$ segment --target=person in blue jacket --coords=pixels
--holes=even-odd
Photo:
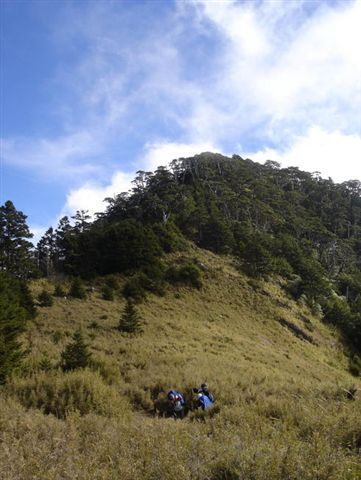
[[[207,396],[212,403],[214,403],[214,396],[209,392],[208,385],[206,383],[202,383],[201,385],[200,392],[201,392],[206,396]]]
[[[196,395],[198,396],[197,403],[197,408],[202,408],[200,409],[205,410],[209,408],[213,403],[207,395],[206,396],[202,390],[199,390],[198,394]]]

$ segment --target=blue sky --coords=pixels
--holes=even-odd
[[[1,0],[1,205],[9,198],[25,213],[36,238],[50,225],[55,226],[60,216],[85,208],[94,213],[104,208],[103,199],[129,189],[135,172],[140,169],[151,170],[176,158],[206,151],[236,154],[262,162],[268,159],[277,160],[284,166],[294,165],[308,171],[316,171],[339,182],[361,178],[361,21],[361,0],[328,1],[288,0],[221,1],[191,0],[112,1],[98,0]]]

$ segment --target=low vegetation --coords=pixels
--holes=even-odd
[[[137,172],[132,191],[108,200],[107,210],[92,222],[85,211],[61,219],[55,231],[51,226],[33,251],[28,240],[31,236],[23,214],[9,200],[0,209],[0,476],[8,480],[180,479],[186,480],[361,480],[361,240],[361,182],[351,181],[338,184],[292,167],[283,169],[273,161],[261,166],[249,160],[208,153],[176,161],[153,172]],[[194,411],[193,388],[206,381],[217,401],[209,411]],[[183,393],[188,413],[183,421],[170,418],[166,392],[173,388]]]
[[[235,268],[232,260],[192,248],[188,253],[189,259],[202,265],[203,284],[200,290],[183,284],[168,286],[163,297],[151,293],[136,308],[144,322],[142,335],[125,335],[117,330],[119,319],[125,312],[126,301],[118,295],[112,303],[102,299],[102,279],[85,286],[90,292],[85,300],[55,297],[53,306],[39,311],[21,340],[32,349],[23,364],[23,369],[2,388],[0,399],[1,450],[0,454],[1,472],[6,480],[31,479],[80,479],[84,480],[120,478],[127,480],[165,478],[226,480],[231,479],[280,480],[292,479],[353,480],[361,478],[361,421],[360,380],[348,372],[349,364],[336,330],[311,313],[309,307],[290,299],[276,282],[250,280]],[[190,412],[182,422],[154,414],[154,405],[162,406],[166,390],[175,387],[189,397],[192,388],[206,380],[217,399],[214,409],[208,412]],[[82,328],[83,339],[91,355],[87,367],[64,371],[59,368],[63,351],[75,343],[74,330]],[[34,296],[51,286],[48,280],[36,280],[32,287]],[[185,252],[173,256],[172,263],[181,264]],[[118,275],[117,284],[121,290],[127,279]],[[312,337],[313,342],[307,341],[300,332]]]

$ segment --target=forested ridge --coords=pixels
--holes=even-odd
[[[110,273],[141,270],[152,279],[161,277],[161,255],[181,248],[186,238],[199,246],[217,253],[234,255],[241,269],[255,277],[277,275],[287,279],[286,287],[291,295],[297,299],[301,298],[312,308],[321,310],[327,320],[339,326],[354,348],[361,350],[361,181],[352,180],[339,184],[321,177],[318,172],[304,172],[295,167],[282,168],[275,162],[269,161],[262,165],[235,155],[231,159],[218,154],[205,153],[189,158],[174,160],[168,168],[160,167],[154,172],[138,171],[131,192],[120,193],[114,198],[108,198],[106,212],[97,215],[95,222],[90,222],[86,211],[79,212],[71,220],[64,216],[56,230],[50,228],[37,246],[38,264],[44,275],[57,270],[87,278]]]

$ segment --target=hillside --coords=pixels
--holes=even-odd
[[[63,217],[55,231],[51,226],[38,244],[35,256],[36,270],[46,276],[59,273],[91,279],[99,275],[118,273],[140,272],[148,278],[143,281],[143,286],[155,290],[168,274],[162,270],[162,257],[167,253],[180,251],[189,240],[199,247],[220,254],[232,254],[244,272],[255,278],[283,277],[288,282],[287,287],[295,300],[302,300],[312,308],[323,312],[325,319],[339,328],[355,365],[361,370],[361,182],[354,180],[338,184],[315,173],[304,172],[293,167],[283,169],[274,161],[262,165],[235,155],[231,158],[216,154],[204,153],[190,158],[174,160],[168,168],[160,167],[154,172],[138,171],[130,192],[122,192],[107,200],[108,206],[93,222],[84,210],[79,212],[71,218]],[[13,265],[4,265],[14,271],[24,271],[24,262],[12,261]],[[5,222],[11,222],[12,209],[8,207]],[[6,258],[16,258],[16,249],[10,249]]]
[[[0,477],[7,480],[50,479],[143,479],[256,480],[289,479],[348,480],[361,479],[361,417],[360,380],[349,373],[349,361],[338,331],[312,312],[303,298],[297,301],[285,293],[281,276],[267,279],[249,277],[240,271],[234,257],[217,254],[191,246],[182,252],[167,254],[165,262],[179,265],[184,257],[190,258],[202,270],[203,284],[201,289],[168,285],[162,297],[151,293],[136,306],[144,322],[144,333],[137,336],[122,334],[115,329],[125,303],[121,294],[112,301],[102,300],[101,293],[104,278],[96,277],[88,281],[88,297],[84,300],[54,297],[54,306],[40,307],[38,316],[30,322],[22,341],[30,348],[23,371],[4,387],[0,397]],[[207,382],[217,398],[215,410],[206,415],[193,411],[182,421],[154,416],[153,402],[173,386],[185,393],[203,381]],[[77,327],[81,327],[94,359],[91,368],[67,373],[58,369],[61,354]],[[32,281],[31,289],[35,297],[44,289],[52,291],[55,284],[45,278]],[[119,274],[117,278],[120,290],[127,277]]]

